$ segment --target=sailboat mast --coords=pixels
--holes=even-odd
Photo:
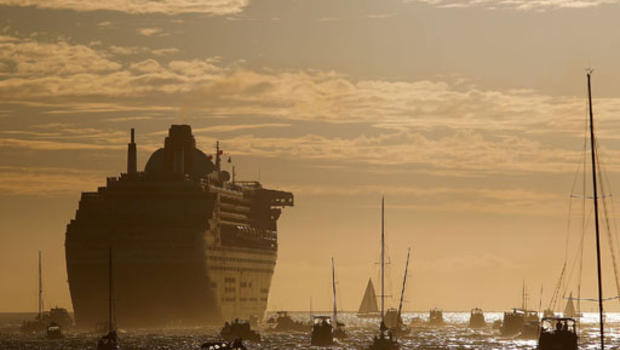
[[[382,197],[381,210],[381,318],[383,322],[384,316],[384,261],[384,197]]]
[[[405,270],[404,271],[403,282],[402,286],[401,293],[398,310],[398,314],[400,317],[402,310],[403,302],[405,291],[406,283],[410,253],[410,248],[408,248]]]
[[[591,83],[591,75],[592,71],[590,69],[587,73],[588,102],[589,108],[590,134],[591,154],[593,189],[593,197],[595,221],[596,239],[597,266],[598,282],[598,294],[599,314],[601,345],[601,350],[604,350],[604,337],[603,300],[601,263],[600,246],[600,240],[598,210],[597,183],[596,166],[596,142],[594,137],[593,114],[592,104]]]
[[[38,314],[39,320],[41,320],[44,307],[43,302],[43,293],[42,272],[42,256],[41,251],[38,251],[38,288],[39,286],[38,295]]]
[[[110,333],[113,329],[113,317],[112,294],[113,289],[112,268],[112,249],[110,246],[109,250],[108,263],[108,277],[109,281],[108,286],[109,286],[108,295],[108,308],[109,316],[108,314],[109,321],[108,328]]]
[[[337,325],[337,304],[336,293],[335,272],[335,268],[334,259],[333,257],[331,258],[332,264],[332,278],[333,298],[333,319],[334,325]]]

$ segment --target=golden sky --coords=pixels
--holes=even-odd
[[[269,303],[271,309],[307,309],[311,296],[315,309],[330,309],[330,256],[335,256],[341,307],[356,310],[368,278],[375,275],[379,250],[380,198],[384,193],[393,290],[397,296],[407,247],[413,247],[406,310],[425,310],[437,306],[449,310],[468,310],[475,306],[497,311],[519,304],[522,281],[528,282],[532,303],[537,304],[543,284],[545,303],[556,283],[564,258],[571,185],[582,158],[586,112],[584,68],[594,66],[594,96],[601,157],[611,186],[620,182],[620,64],[620,0],[181,0],[44,0],[0,0],[0,312],[36,309],[36,252],[43,249],[47,305],[71,306],[64,263],[64,227],[74,215],[81,191],[92,191],[124,170],[129,129],[135,126],[139,168],[143,167],[150,153],[161,146],[170,123],[191,123],[200,149],[211,154],[217,139],[234,159],[240,179],[260,179],[266,186],[295,192],[297,206],[285,209],[279,223],[280,250]],[[586,297],[594,297],[592,231],[589,225],[584,284]],[[608,256],[604,267],[607,297],[617,295]],[[616,301],[608,306],[620,311]]]

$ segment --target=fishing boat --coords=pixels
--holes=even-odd
[[[357,315],[360,318],[380,318],[380,313],[378,308],[377,299],[374,286],[371,279],[369,278]]]
[[[398,342],[390,330],[386,327],[385,320],[385,299],[384,277],[385,275],[385,241],[384,218],[384,199],[382,196],[381,209],[381,308],[380,312],[381,320],[379,330],[379,334],[374,337],[372,342],[368,349],[371,350],[397,350],[401,347]]]
[[[592,97],[591,80],[592,70],[588,70],[586,75],[587,79],[587,84],[590,150],[592,178],[592,194],[594,218],[597,265],[598,307],[599,315],[600,350],[604,350],[605,346],[604,319],[604,314],[602,274],[599,214],[599,202],[598,191],[599,189],[597,173],[598,168],[597,143],[595,138],[593,109],[592,106]],[[541,331],[538,343],[538,350],[546,350],[565,349],[570,350],[577,349],[578,337],[574,318],[546,318],[542,320]],[[615,258],[614,259],[614,270],[616,269]],[[572,302],[572,294],[568,301]],[[575,311],[570,309],[564,311]],[[583,240],[581,246],[583,248]]]
[[[334,344],[334,336],[333,329],[330,316],[313,316],[313,325],[311,335],[311,346],[330,346]]]
[[[120,344],[119,340],[114,323],[113,306],[113,273],[112,254],[112,250],[113,249],[109,248],[108,253],[108,333],[100,338],[97,344],[97,350],[120,350]]]
[[[471,328],[478,328],[485,327],[486,323],[482,309],[478,308],[473,308],[470,313],[469,326]]]
[[[391,330],[393,334],[401,336],[402,335],[409,333],[410,329],[404,323],[402,319],[402,310],[404,298],[407,279],[407,275],[410,255],[410,248],[408,248],[407,256],[406,261],[401,292],[398,309],[391,308],[386,311],[385,318],[385,322],[386,326]]]
[[[339,339],[343,339],[347,337],[345,330],[345,324],[339,321],[338,320],[337,299],[336,292],[335,269],[335,264],[333,256],[331,260],[332,264],[332,280],[333,302],[333,310],[332,319],[333,333],[333,337]]]
[[[538,346],[538,350],[577,350],[578,346],[578,337],[576,327],[576,321],[572,318],[560,318],[553,317],[549,318],[542,318]]]

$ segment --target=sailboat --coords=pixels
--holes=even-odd
[[[385,295],[384,284],[385,252],[384,217],[384,199],[382,196],[381,209],[381,319],[379,331],[379,335],[373,338],[373,342],[368,349],[371,350],[397,350],[401,347],[393,336],[391,331],[385,325],[384,301]]]
[[[358,312],[357,316],[361,318],[376,318],[380,317],[380,315],[377,302],[377,298],[374,286],[371,279],[369,278]]]
[[[601,263],[599,218],[598,201],[597,168],[596,140],[594,131],[591,86],[591,79],[592,71],[588,70],[586,75],[587,77],[587,86],[589,119],[590,149],[592,176],[592,186],[596,245],[597,269],[598,299],[600,340],[600,349],[604,350],[605,346],[604,329],[604,316]],[[559,348],[569,350],[577,350],[578,346],[578,338],[575,319],[568,317],[563,318],[549,317],[542,320],[538,346],[538,350],[551,350]],[[574,305],[571,309],[564,311],[574,311]],[[572,303],[572,294],[568,301]]]
[[[408,248],[406,263],[404,271],[403,281],[398,309],[391,308],[387,310],[384,320],[386,325],[394,334],[399,335],[405,334],[409,332],[409,328],[403,323],[402,316],[402,310],[404,298],[407,279],[407,275],[410,255],[410,248]]]
[[[569,297],[563,313],[564,317],[570,318],[574,318],[581,317],[581,316],[577,311],[574,305],[573,300],[572,291],[569,295]]]
[[[332,318],[333,328],[333,335],[335,338],[342,339],[348,337],[344,329],[345,325],[344,323],[338,321],[337,308],[336,284],[335,277],[335,264],[333,256],[332,258],[332,278],[333,300],[333,314]]]
[[[97,350],[120,350],[119,340],[113,322],[113,305],[112,301],[113,295],[112,259],[112,250],[113,249],[109,248],[108,255],[108,333],[99,339],[97,346]]]

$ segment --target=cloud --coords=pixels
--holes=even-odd
[[[248,6],[250,0],[109,0],[103,1],[87,0],[0,0],[0,5],[28,7],[35,7],[43,9],[65,9],[79,11],[111,11],[124,12],[134,14],[157,13],[169,15],[176,15],[186,13],[200,13],[212,15],[228,15],[240,13]]]
[[[103,185],[103,181],[105,181],[105,173],[80,169],[64,168],[0,166],[0,195],[23,195],[46,196],[54,196],[68,194],[76,194],[80,189],[85,190],[96,190],[97,186]]]
[[[455,8],[480,7],[490,9],[514,9],[524,11],[543,11],[564,8],[586,8],[599,6],[607,4],[618,4],[619,0],[404,0],[405,2],[414,3],[423,3],[442,8]]]
[[[166,36],[167,34],[162,32],[162,29],[160,28],[140,28],[137,30],[140,35],[147,36]]]

